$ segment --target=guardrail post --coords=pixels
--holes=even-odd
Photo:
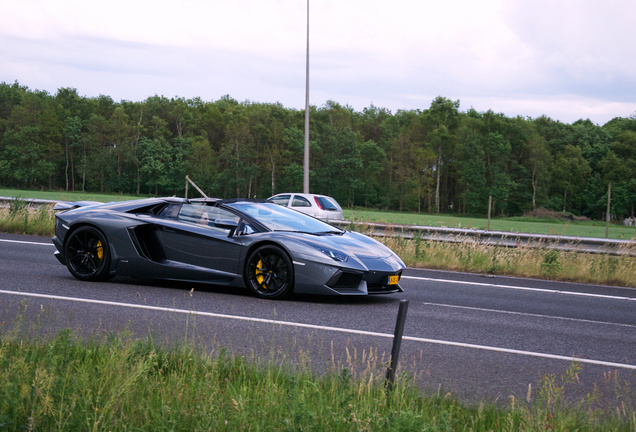
[[[392,389],[395,376],[395,372],[398,365],[399,355],[406,317],[409,301],[403,298],[400,302],[394,335],[390,365],[387,371],[385,385],[390,392]]]

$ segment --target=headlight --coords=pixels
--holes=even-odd
[[[345,262],[348,260],[348,256],[342,252],[336,250],[324,248],[318,248],[321,252],[333,259],[337,261]]]

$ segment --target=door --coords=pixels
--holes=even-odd
[[[218,220],[239,222],[239,217],[228,211],[202,203],[187,203],[182,205],[175,221],[166,220],[160,227],[159,233],[169,265],[181,265],[183,271],[190,270],[195,273],[200,273],[207,280],[215,281],[219,283],[230,282],[236,277],[242,274],[239,268],[239,260],[242,247],[240,236],[229,236],[231,229],[215,226],[214,222]]]

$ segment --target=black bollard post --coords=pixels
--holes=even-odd
[[[395,371],[398,365],[399,355],[406,317],[409,301],[404,299],[401,299],[396,324],[392,349],[390,365],[387,371],[385,384],[390,392],[392,389],[395,375]]]

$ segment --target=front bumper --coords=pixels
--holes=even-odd
[[[327,265],[310,261],[302,262],[294,261],[295,273],[295,285],[294,292],[300,294],[334,295],[355,296],[377,294],[387,294],[403,292],[399,284],[389,284],[389,276],[396,276],[400,277],[403,269],[390,269],[379,271],[366,271]]]

